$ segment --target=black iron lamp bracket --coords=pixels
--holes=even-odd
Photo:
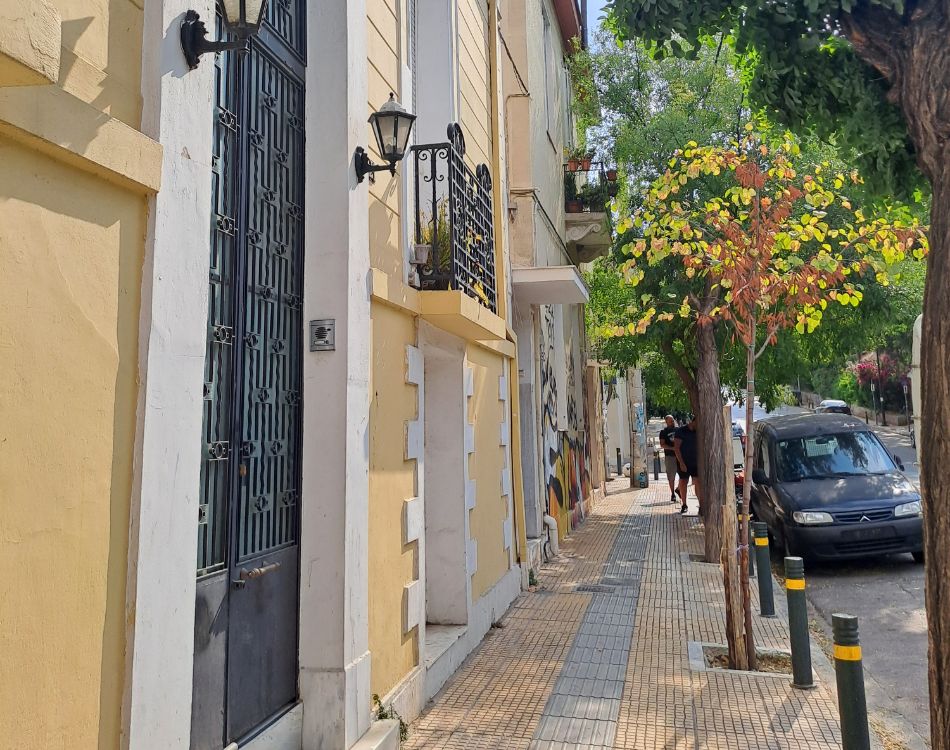
[[[375,183],[375,177],[374,173],[382,171],[388,171],[394,176],[396,172],[396,163],[394,162],[384,165],[378,165],[371,161],[367,153],[363,147],[357,147],[354,156],[356,174],[358,183],[362,183],[368,174],[371,183]]]
[[[181,47],[190,70],[196,69],[201,55],[211,52],[216,52],[228,50],[248,50],[249,40],[243,39],[232,41],[208,41],[207,36],[207,28],[197,12],[189,9],[181,23],[180,32]]]

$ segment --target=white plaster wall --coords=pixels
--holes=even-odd
[[[424,467],[425,559],[419,563],[424,566],[425,620],[430,623],[447,624],[464,624],[468,621],[467,566],[466,454],[464,442],[467,420],[467,404],[464,388],[464,349],[461,342],[421,322],[419,335],[425,364],[425,448]]]
[[[620,447],[622,458],[622,464],[630,460],[630,428],[627,398],[627,389],[626,380],[622,377],[618,377],[615,389],[617,395],[605,406],[607,435],[606,447],[607,453],[607,462],[612,471],[616,473],[616,449]]]
[[[514,328],[518,340],[519,394],[520,412],[522,481],[525,512],[526,536],[530,538],[540,537],[543,527],[542,519],[543,497],[543,464],[539,436],[540,432],[539,401],[538,347],[536,309],[528,305],[515,304],[514,309]]]
[[[313,318],[336,319],[336,350],[331,352],[304,352],[303,474],[301,519],[300,692],[304,705],[303,746],[310,748],[350,748],[370,726],[370,658],[368,642],[368,493],[371,324],[369,287],[368,184],[357,184],[352,164],[355,147],[366,146],[367,68],[367,21],[365,0],[326,0],[308,7],[307,130],[307,174],[320,176],[306,181],[306,255],[304,289],[304,325]]]
[[[556,87],[564,73],[564,62],[559,30],[552,0],[526,0],[527,9],[526,26],[528,50],[527,58],[529,63],[528,78],[532,96],[532,130],[537,133],[536,146],[532,153],[532,172],[540,203],[562,236],[564,223],[563,196],[563,171],[565,138],[568,134],[563,133],[560,124],[563,118],[560,112],[554,114],[555,126],[551,131],[547,127],[545,109],[545,84],[542,7],[551,23],[552,44],[551,49],[555,57],[555,68],[558,72],[558,80],[549,83]],[[562,108],[570,105],[561,96],[560,101]]]
[[[131,507],[127,609],[128,634],[127,669],[123,711],[123,748],[188,749],[190,741],[197,541],[196,527],[200,470],[203,372],[205,349],[210,230],[213,65],[207,57],[197,70],[189,72],[181,52],[178,28],[185,11],[192,7],[206,19],[215,17],[211,0],[168,0],[144,5],[142,84],[143,106],[142,131],[163,145],[162,190],[150,201],[142,293],[139,355],[140,385]]]
[[[449,123],[459,121],[458,52],[457,45],[458,35],[457,0],[416,0],[417,14],[417,61],[415,98],[418,107],[415,139],[417,143],[440,143],[446,141],[446,129]]]

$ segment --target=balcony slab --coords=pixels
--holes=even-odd
[[[576,266],[545,266],[547,267],[512,268],[512,282],[515,296],[518,301],[534,305],[571,304],[583,304],[589,300],[589,293]]]

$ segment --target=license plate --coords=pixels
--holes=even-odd
[[[879,527],[860,528],[843,531],[841,536],[843,540],[850,541],[858,541],[878,539],[883,538],[894,537],[895,533],[893,528],[888,526],[877,526]]]

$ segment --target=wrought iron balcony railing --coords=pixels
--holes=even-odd
[[[448,142],[415,146],[411,149],[414,162],[415,234],[413,262],[416,272],[415,284],[422,290],[443,290],[452,289],[462,291],[493,312],[496,308],[495,251],[493,231],[493,209],[491,176],[487,166],[482,164],[472,171],[464,161],[465,143],[460,127],[453,123],[448,128]]]

